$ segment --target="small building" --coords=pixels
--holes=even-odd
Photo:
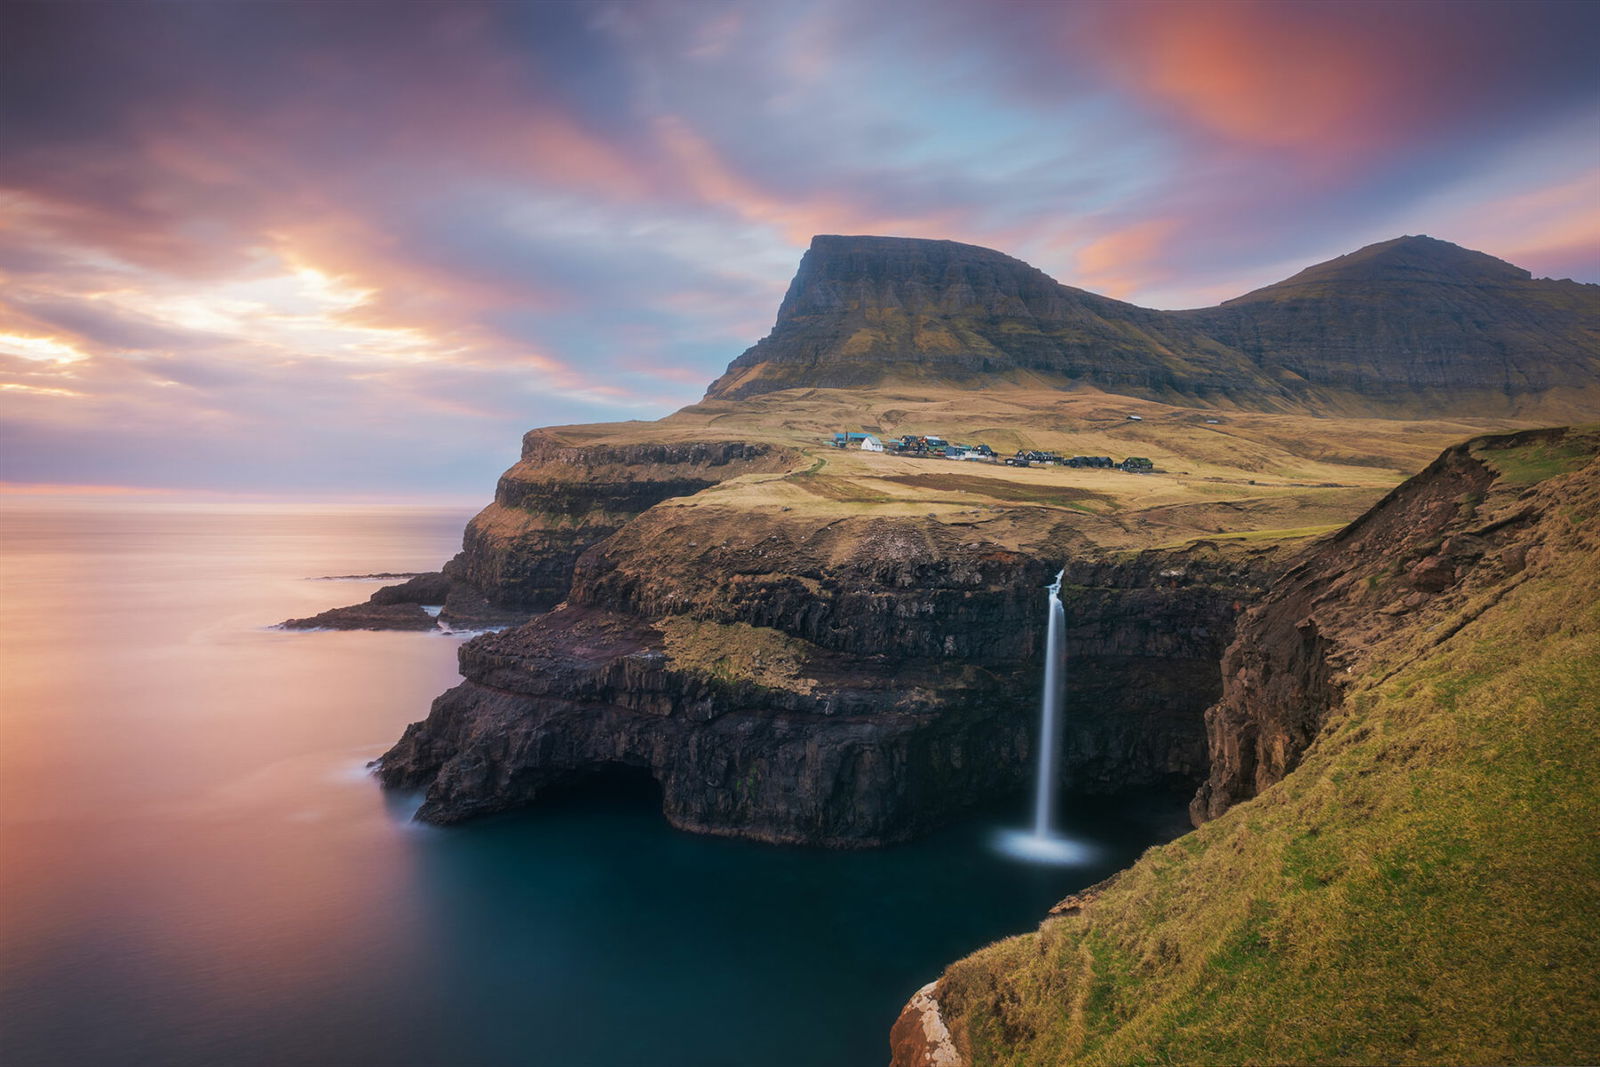
[[[1154,470],[1152,461],[1144,457],[1128,457],[1119,465],[1122,470],[1132,473],[1148,473]]]
[[[868,452],[881,453],[885,451],[885,446],[878,438],[870,434],[863,436],[859,446],[860,450]]]
[[[890,448],[895,452],[908,455],[927,455],[926,439],[916,435],[906,434],[891,440]]]
[[[1065,461],[1066,465],[1075,468],[1092,468],[1111,469],[1116,465],[1110,456],[1075,456]]]
[[[1127,421],[1143,421],[1142,416],[1134,415],[1131,414],[1127,416]]]

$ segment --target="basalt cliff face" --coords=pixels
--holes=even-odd
[[[476,638],[461,650],[464,683],[444,696],[382,761],[380,775],[390,787],[427,789],[419,818],[445,823],[532,803],[542,794],[620,765],[645,770],[660,784],[666,815],[682,829],[851,848],[902,839],[930,829],[963,808],[1020,790],[1028,763],[1048,562],[973,537],[969,531],[907,520],[855,519],[815,525],[788,519],[666,508],[653,511],[580,557],[566,603],[516,630]],[[1069,700],[1074,725],[1064,744],[1065,780],[1086,791],[1195,779],[1204,769],[1200,709],[1218,693],[1215,663],[1243,600],[1258,595],[1273,567],[1273,554],[1202,546],[1114,561],[1076,560],[1068,569],[1074,632],[1080,636]],[[1141,691],[1134,681],[1152,676],[1162,683]]]
[[[1492,257],[1424,236],[1401,237],[1307,269],[1292,278],[1213,308],[1179,312],[1152,311],[1059,284],[1029,265],[995,251],[954,242],[875,237],[818,236],[803,260],[770,335],[736,359],[707,395],[731,399],[802,386],[855,387],[886,380],[962,381],[1023,373],[1040,377],[1047,387],[1092,386],[1118,393],[1231,407],[1408,417],[1441,413],[1593,418],[1600,409],[1600,286],[1542,279]]]
[[[1600,426],[1485,436],[1454,447],[1339,533],[1306,549],[1241,621],[1224,661],[1225,693],[1207,716],[1212,770],[1194,805],[1199,828],[1103,883],[1062,901],[1036,932],[1005,940],[956,963],[912,998],[890,1038],[894,1065],[1177,1062],[1588,1062],[1600,1046],[1600,1005],[1591,976],[1600,892],[1591,876],[1600,809],[1592,757],[1600,732]]]

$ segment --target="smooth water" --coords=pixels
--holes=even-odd
[[[1138,806],[1073,800],[1062,827],[1098,848],[1094,862],[1063,869],[1020,864],[990,851],[988,837],[1021,810],[1001,811],[908,846],[853,854],[777,847],[676,833],[663,823],[647,786],[616,781],[524,814],[442,832],[408,824],[409,798],[384,797],[363,769],[455,679],[456,638],[420,633],[288,633],[262,626],[363,598],[380,583],[306,581],[307,576],[429,569],[454,552],[466,514],[452,511],[6,505],[0,511],[3,679],[0,696],[0,1061],[10,1067],[266,1065],[683,1065],[882,1065],[889,1027],[905,998],[955,958],[1003,935],[1032,928],[1051,902],[1122,867],[1147,845],[1184,829],[1180,798],[1150,798]]]

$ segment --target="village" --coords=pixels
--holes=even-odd
[[[1021,450],[1010,456],[1001,456],[985,444],[970,445],[951,442],[939,436],[907,434],[883,438],[868,432],[844,431],[833,433],[832,445],[840,449],[858,449],[864,452],[894,454],[908,457],[998,463],[1013,467],[1056,466],[1109,469],[1139,474],[1156,472],[1150,458],[1131,456],[1117,462],[1108,456],[1064,456],[1051,451]]]

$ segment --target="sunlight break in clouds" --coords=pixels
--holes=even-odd
[[[53,337],[28,336],[13,334],[0,334],[0,354],[14,355],[26,360],[44,363],[64,364],[78,362],[90,358],[72,345]]]

